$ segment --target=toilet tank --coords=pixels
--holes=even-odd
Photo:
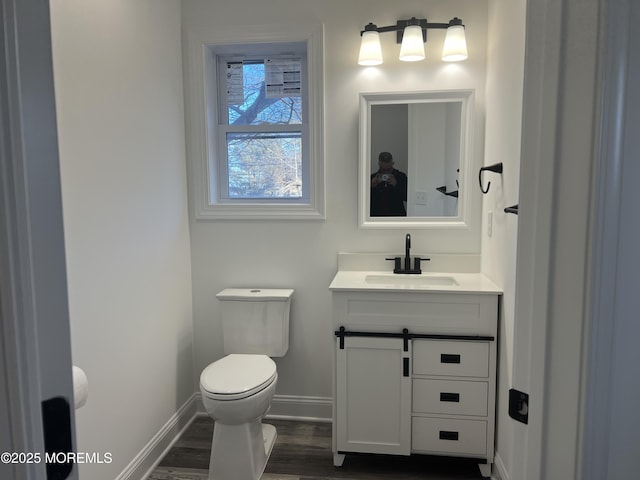
[[[260,288],[246,289],[227,288],[215,295],[221,303],[223,327],[224,347],[225,355],[235,353],[263,354],[272,357],[281,357],[285,355],[288,349],[289,341],[289,319],[291,298],[293,293],[293,289],[264,289]]]

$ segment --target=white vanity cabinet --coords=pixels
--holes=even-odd
[[[411,377],[409,371],[410,351],[404,351],[402,339],[390,338],[347,337],[343,340],[337,339],[336,367],[337,417],[345,420],[336,424],[337,432],[338,451],[379,453],[409,455],[411,446]]]
[[[335,465],[340,466],[349,452],[364,452],[401,455],[418,454],[455,456],[477,458],[483,476],[490,476],[494,451],[497,332],[499,291],[479,292],[457,291],[392,291],[332,288],[333,330],[335,336],[333,445]]]

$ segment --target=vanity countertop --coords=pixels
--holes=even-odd
[[[418,275],[412,274],[394,274],[388,271],[339,270],[328,288],[332,291],[354,291],[387,292],[455,293],[466,294],[503,294],[502,290],[482,274],[476,273],[424,272]]]

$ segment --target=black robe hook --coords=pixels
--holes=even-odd
[[[491,184],[490,180],[487,184],[486,189],[483,187],[482,176],[482,172],[486,170],[496,173],[502,174],[503,170],[503,166],[502,162],[489,166],[480,168],[479,173],[479,182],[480,188],[483,194],[489,193],[488,192]]]

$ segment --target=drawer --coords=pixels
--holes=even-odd
[[[478,420],[462,420],[443,418],[412,417],[412,440],[411,451],[424,452],[443,453],[455,455],[486,455],[486,440],[487,422]]]
[[[480,377],[487,378],[489,373],[489,342],[431,340],[413,340],[413,374],[420,375],[453,376]]]
[[[412,411],[418,413],[450,414],[474,416],[486,416],[488,411],[488,383],[477,381],[454,381],[413,378]]]

